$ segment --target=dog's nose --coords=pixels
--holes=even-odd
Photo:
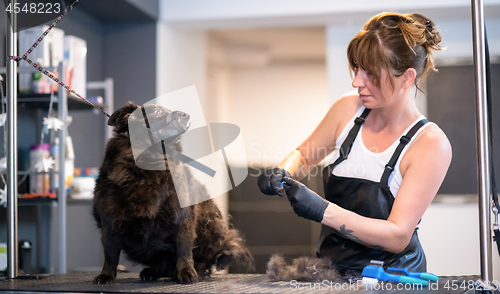
[[[179,116],[183,118],[187,117],[187,114],[183,112],[179,112]]]

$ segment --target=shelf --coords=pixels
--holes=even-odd
[[[28,206],[47,205],[51,205],[58,202],[57,198],[42,197],[38,197],[40,198],[30,199],[18,198],[18,206]],[[4,207],[2,206],[0,206],[0,207]]]
[[[30,94],[18,93],[18,104],[21,104],[20,107],[27,108],[39,108],[48,109],[50,101],[50,94]],[[70,95],[68,98],[68,110],[89,110],[94,109],[94,107],[77,97]],[[104,104],[95,103],[95,105],[99,107],[104,109],[106,108]],[[54,101],[54,105],[57,105],[58,98],[56,94]]]
[[[18,196],[18,206],[27,206],[48,205],[57,204],[58,202],[58,198],[41,197],[29,199],[23,198],[19,198]],[[86,205],[93,204],[93,198],[88,198],[84,199],[78,198],[71,198],[68,194],[66,201],[68,203],[75,205]]]
[[[31,171],[33,172],[23,171],[18,171],[18,176],[23,176],[27,174],[49,174],[49,175],[53,174],[57,174],[58,172],[59,171],[51,170],[49,171],[43,172]],[[0,173],[4,174],[7,174],[7,171],[5,170]]]

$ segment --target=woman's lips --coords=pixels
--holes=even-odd
[[[371,95],[367,95],[359,94],[359,98],[361,99],[365,99],[369,97]]]

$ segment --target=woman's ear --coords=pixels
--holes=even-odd
[[[110,117],[108,121],[108,125],[113,126],[114,126],[114,131],[117,133],[122,133],[127,131],[128,129],[128,118],[132,112],[138,108],[138,106],[131,102],[129,102],[129,104],[119,109],[113,113]]]
[[[415,69],[413,68],[408,68],[403,74],[403,88],[406,89],[413,85],[415,81],[416,77],[417,74]]]

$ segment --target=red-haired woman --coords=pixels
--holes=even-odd
[[[419,221],[435,196],[447,172],[452,156],[451,146],[446,136],[436,124],[427,121],[414,104],[419,84],[431,70],[435,70],[433,52],[440,49],[441,37],[434,23],[420,14],[383,13],[370,19],[363,28],[350,42],[347,51],[350,68],[354,74],[352,85],[359,93],[341,97],[333,104],[326,115],[310,136],[285,158],[278,168],[268,170],[259,177],[258,183],[262,193],[283,195],[283,188],[295,211],[299,216],[323,223],[317,252],[318,256],[331,258],[333,265],[340,270],[361,270],[372,260],[382,260],[386,266],[407,268],[411,271],[426,271],[426,260],[416,232]],[[323,170],[325,199],[298,182],[322,161],[328,153],[321,150],[333,150],[333,159]]]

